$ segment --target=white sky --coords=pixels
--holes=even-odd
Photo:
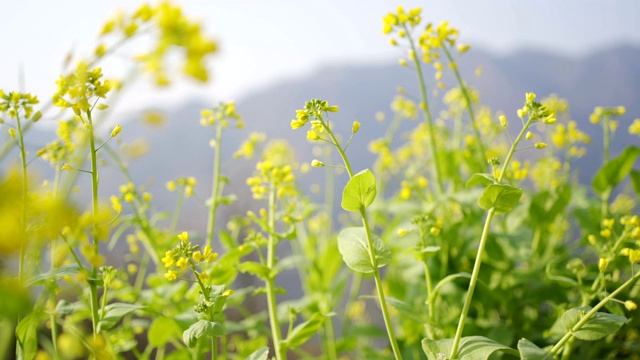
[[[394,61],[399,55],[398,50],[388,45],[387,38],[382,33],[382,16],[401,3],[394,1],[358,0],[284,0],[278,1],[232,0],[175,1],[182,4],[186,13],[201,21],[207,32],[220,41],[221,51],[211,59],[212,83],[205,86],[183,81],[172,89],[148,95],[148,87],[140,86],[127,93],[122,108],[133,109],[159,103],[174,104],[193,97],[220,100],[237,99],[250,90],[279,80],[303,75],[325,64]],[[424,18],[435,23],[446,20],[461,30],[461,41],[499,53],[509,53],[524,48],[541,49],[569,55],[581,55],[623,43],[640,44],[640,1],[632,0],[593,1],[589,0],[491,0],[417,1],[402,1],[406,8],[422,6]],[[44,100],[51,96],[66,53],[72,49],[78,54],[89,54],[95,45],[98,32],[103,22],[119,8],[133,10],[143,1],[121,0],[26,0],[22,1],[3,1],[0,12],[0,89],[7,91],[18,89],[20,68],[24,73],[26,89]]]

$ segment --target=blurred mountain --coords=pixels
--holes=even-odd
[[[463,76],[480,94],[482,104],[515,119],[515,111],[523,104],[525,92],[535,92],[540,99],[554,93],[569,101],[571,118],[577,120],[580,128],[592,137],[592,145],[586,156],[577,165],[581,167],[582,180],[587,181],[602,161],[600,128],[587,120],[595,106],[625,106],[628,112],[622,119],[613,144],[612,154],[617,154],[627,144],[639,141],[627,133],[627,127],[640,113],[640,47],[618,46],[581,57],[568,58],[539,51],[523,51],[502,57],[474,49],[460,59],[459,66]],[[238,160],[230,161],[231,155],[251,131],[265,132],[269,139],[285,138],[294,146],[299,161],[311,161],[313,144],[306,141],[306,130],[291,131],[290,122],[304,102],[318,97],[341,108],[331,119],[342,134],[349,134],[352,122],[357,119],[363,125],[349,148],[356,171],[372,166],[373,158],[367,150],[368,142],[382,135],[387,124],[373,119],[378,110],[390,114],[389,104],[397,93],[397,86],[403,87],[409,95],[418,95],[417,81],[412,70],[395,64],[364,65],[354,64],[326,66],[303,78],[287,80],[253,91],[237,101],[237,111],[243,116],[246,126],[241,130],[230,128],[226,130],[222,144],[225,161],[223,172],[233,180],[228,187],[229,191],[241,195],[238,202],[226,211],[244,213],[250,199],[244,180],[252,171],[255,161]],[[159,209],[171,210],[176,194],[168,196],[163,184],[179,176],[193,176],[199,180],[195,198],[202,205],[186,207],[182,228],[203,229],[206,219],[204,201],[210,193],[210,182],[213,165],[213,152],[208,143],[214,136],[214,128],[204,128],[199,125],[200,110],[216,105],[203,100],[193,100],[177,108],[163,109],[167,119],[166,126],[155,128],[144,124],[142,112],[125,116],[121,136],[125,143],[140,137],[147,138],[148,155],[138,160],[130,160],[130,171],[135,181],[145,184],[154,194]],[[105,169],[101,174],[101,192],[106,196],[117,192],[117,187],[125,181],[116,170]],[[316,179],[323,179],[322,170],[312,169],[304,181],[306,189]],[[430,102],[435,114],[442,105],[441,98],[432,96]],[[433,71],[425,66],[427,82],[434,88]],[[30,134],[30,141],[35,144],[41,135]],[[481,77],[473,74],[479,65],[483,69]]]

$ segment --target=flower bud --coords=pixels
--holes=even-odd
[[[325,166],[323,162],[319,160],[315,159],[313,161],[312,159],[311,166],[314,167],[321,167]]]
[[[119,123],[112,131],[111,133],[111,137],[115,137],[116,136],[120,133],[122,129]]]
[[[607,267],[609,262],[608,259],[604,258],[600,258],[599,260],[598,267],[600,272],[603,273],[604,273]]]
[[[357,133],[360,127],[360,122],[358,121],[354,121],[352,127],[352,132],[353,134]]]
[[[533,146],[537,149],[542,149],[546,147],[547,145],[547,144],[543,142],[538,142],[540,143],[537,143]]]
[[[308,132],[307,130],[307,139],[313,141],[318,140],[320,138],[318,134],[314,131],[313,130],[309,130]]]
[[[499,118],[499,122],[500,120],[501,125],[503,128],[507,128],[508,124],[506,117],[504,115],[500,115]]]
[[[526,139],[528,140],[532,139],[535,135],[530,131],[528,131],[525,136]]]
[[[637,308],[637,306],[634,301],[628,300],[624,303],[626,309],[630,311],[636,310]]]

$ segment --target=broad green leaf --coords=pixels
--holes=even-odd
[[[15,331],[17,343],[17,352],[20,356],[17,359],[33,359],[37,353],[38,347],[37,327],[39,323],[43,318],[44,314],[40,312],[32,312],[19,321]]]
[[[640,171],[634,170],[633,169],[630,173],[631,181],[633,187],[637,195],[640,196]]]
[[[269,351],[269,347],[262,347],[254,352],[245,359],[246,360],[268,360]]]
[[[376,196],[376,180],[374,174],[368,169],[366,169],[354,175],[348,182],[343,190],[342,201],[341,205],[344,210],[349,211],[360,211],[361,208],[366,208],[372,203]]]
[[[458,352],[457,360],[487,360],[494,352],[499,351],[513,355],[518,356],[519,352],[485,337],[479,336],[471,336],[469,337],[463,337],[460,341]],[[453,343],[453,339],[447,339],[434,341],[430,339],[423,339],[422,343],[422,347],[429,360],[438,360],[443,359],[442,355],[449,357]]]
[[[519,341],[517,346],[522,360],[554,360],[553,356],[544,350],[540,348],[533,343],[528,340],[523,338]]]
[[[214,337],[226,335],[226,332],[222,324],[205,320],[199,320],[199,321],[191,325],[188,329],[183,332],[183,340],[188,347],[191,348],[195,347],[199,339],[206,336]]]
[[[390,305],[395,309],[402,315],[421,324],[428,322],[426,315],[412,305],[396,298],[386,296],[385,299],[389,305]],[[376,300],[379,298],[376,296],[368,296],[362,296],[359,298],[368,299],[372,299]]]
[[[309,320],[296,326],[287,337],[283,342],[288,348],[297,348],[304,344],[308,339],[315,335],[322,326],[324,322],[325,317],[318,313],[314,313]]]
[[[144,308],[144,306],[132,304],[124,303],[113,303],[106,306],[104,310],[104,314],[100,309],[100,317],[101,319],[98,323],[97,328],[98,332],[110,329],[117,324],[116,323],[120,321],[122,317],[136,310]]]
[[[176,338],[180,336],[181,330],[177,323],[173,319],[165,317],[158,317],[153,320],[150,326],[148,332],[148,340],[150,345],[154,347],[162,347],[166,345],[172,338]]]
[[[56,280],[68,275],[71,275],[79,272],[80,268],[77,264],[68,264],[56,268],[46,273],[36,275],[32,277],[26,281],[25,286],[31,286],[43,281],[48,280]]]
[[[522,194],[522,190],[505,184],[490,184],[483,192],[478,201],[478,205],[483,209],[488,210],[495,206],[496,213],[505,213],[511,211],[517,204]]]
[[[357,272],[364,273],[369,273],[373,272],[374,268],[369,255],[368,245],[365,228],[363,227],[351,227],[341,231],[338,236],[338,249],[348,267]],[[374,249],[378,267],[382,267],[388,264],[391,259],[391,254],[389,249],[380,238],[373,234],[371,234]]]
[[[593,188],[596,193],[601,194],[608,190],[610,190],[614,188],[630,173],[637,158],[640,154],[640,148],[633,146],[629,146],[617,157],[609,161],[601,168],[598,171],[594,177],[592,183]]]
[[[243,273],[248,273],[258,277],[265,280],[268,279],[270,272],[269,268],[267,266],[254,262],[247,261],[239,264],[238,267],[239,271]]]
[[[468,188],[473,187],[479,185],[488,185],[493,184],[497,181],[493,175],[485,173],[476,173],[472,175],[472,177],[467,181],[466,186]]]
[[[626,323],[627,319],[622,316],[601,312],[597,312],[579,329],[572,334],[579,339],[590,341],[598,340],[616,332]],[[571,331],[576,324],[593,308],[590,307],[578,307],[567,310],[561,317],[562,324],[567,332]]]

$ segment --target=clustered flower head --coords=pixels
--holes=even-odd
[[[196,271],[196,266],[205,263],[211,263],[217,260],[218,256],[208,244],[202,251],[199,250],[200,246],[192,244],[189,240],[189,236],[187,232],[183,232],[178,235],[180,242],[172,249],[166,251],[165,255],[161,260],[168,270],[164,275],[167,280],[171,281],[176,279],[179,272],[187,268],[191,268],[200,279],[205,279],[209,276],[205,273]]]
[[[618,117],[624,115],[626,111],[625,107],[622,106],[606,108],[598,106],[594,108],[594,112],[590,116],[590,121],[595,124],[599,124],[601,120],[605,118],[609,118],[609,119]]]
[[[234,154],[234,158],[244,157],[245,159],[249,159],[253,157],[256,149],[259,144],[263,143],[266,139],[266,134],[259,132],[252,132],[247,139],[241,144],[239,148]]]
[[[66,76],[61,76],[56,82],[58,86],[57,92],[53,97],[54,105],[63,108],[71,108],[77,116],[92,110],[100,98],[105,99],[107,94],[113,87],[114,83],[108,80],[102,80],[103,75],[100,67],[90,69],[86,63],[82,62],[77,64],[76,71]],[[102,104],[98,104],[98,109],[103,109],[107,107]]]
[[[206,109],[201,111],[201,116],[200,124],[203,126],[213,126],[218,122],[224,129],[228,126],[230,118],[236,120],[236,128],[243,128],[243,123],[240,115],[236,113],[235,108],[235,103],[230,102],[228,103],[221,103],[217,106],[211,109]]]
[[[324,115],[325,113],[338,111],[338,106],[330,106],[327,101],[317,99],[313,99],[305,103],[304,109],[296,110],[296,119],[291,120],[291,129],[297,129],[302,127],[310,120],[312,120],[312,130],[318,131],[322,131]]]
[[[187,198],[194,194],[194,188],[198,181],[193,177],[180,177],[174,180],[167,182],[166,186],[167,190],[171,192],[175,191],[178,187],[184,189],[184,194]]]
[[[578,145],[583,144],[589,144],[591,140],[587,134],[577,129],[577,121],[569,121],[568,125],[559,124],[555,127],[555,131],[551,135],[552,140],[556,147],[560,149],[567,147],[569,147],[568,155],[571,157],[580,158],[586,153],[586,148]]]
[[[11,119],[16,119],[19,115],[21,109],[25,118],[30,119],[33,117],[32,121],[37,121],[41,116],[39,112],[34,114],[33,109],[33,105],[38,104],[39,100],[34,96],[28,93],[10,92],[6,93],[0,89],[0,112],[6,112]],[[0,123],[2,123],[1,118]]]
[[[277,197],[281,198],[286,195],[296,195],[295,178],[292,165],[296,162],[291,157],[292,152],[290,147],[286,142],[270,142],[264,152],[263,160],[256,164],[256,171],[254,176],[248,178],[246,182],[251,188],[254,199],[264,199],[268,194],[271,188],[274,190]]]
[[[535,101],[536,97],[536,93],[525,93],[525,103],[522,108],[517,110],[517,114],[519,118],[523,119],[528,116],[532,121],[541,122],[545,124],[556,124],[556,119],[555,114],[548,108],[540,103]]]
[[[204,59],[208,55],[217,52],[217,43],[202,33],[201,25],[186,17],[181,8],[168,2],[162,2],[156,5],[143,4],[130,17],[120,13],[105,23],[100,34],[104,37],[115,32],[121,32],[126,38],[130,38],[139,33],[150,33],[148,28],[157,29],[158,37],[150,50],[138,55],[137,59],[142,62],[146,70],[153,74],[158,85],[169,85],[169,79],[166,74],[164,55],[170,50],[178,48],[183,51],[185,58],[183,65],[183,72],[188,75],[200,81],[207,81],[208,75]],[[106,52],[107,47],[102,43],[96,50],[96,55],[101,56]]]

